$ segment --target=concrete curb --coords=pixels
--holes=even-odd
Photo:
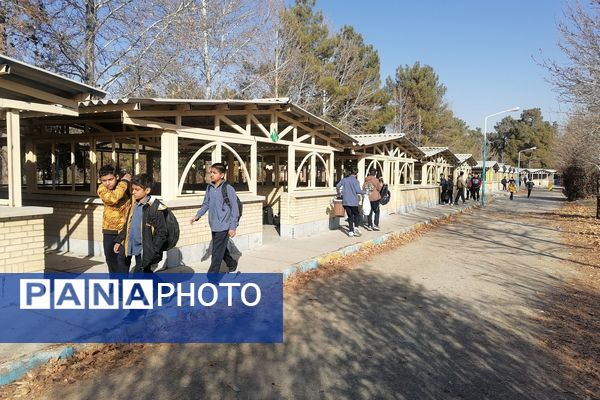
[[[309,271],[317,268],[333,260],[359,251],[363,246],[376,245],[381,245],[391,238],[393,235],[407,233],[416,229],[421,226],[426,225],[449,218],[450,216],[462,214],[464,211],[473,209],[480,208],[480,205],[472,205],[461,209],[448,215],[428,219],[423,221],[390,233],[387,233],[367,241],[346,246],[335,251],[317,256],[293,265],[283,271],[283,279],[287,280],[296,273]],[[35,352],[17,359],[0,364],[0,386],[16,381],[23,376],[30,370],[44,363],[53,358],[64,359],[71,357],[89,342],[76,345],[69,345],[55,348],[50,350],[46,349]]]
[[[46,349],[20,358],[20,359],[10,361],[0,366],[0,385],[4,385],[16,381],[33,368],[46,362],[51,359],[64,359],[73,356],[76,350],[74,346],[69,346],[65,347],[60,347],[50,350]]]
[[[290,279],[295,273],[306,272],[318,268],[334,260],[356,252],[365,246],[376,245],[380,245],[384,243],[394,235],[407,233],[415,230],[424,225],[428,225],[447,219],[453,215],[458,215],[463,213],[467,210],[481,208],[480,204],[464,207],[450,214],[434,218],[430,218],[393,232],[388,233],[366,241],[343,247],[335,251],[312,258],[293,265],[288,268],[283,270],[283,280]]]

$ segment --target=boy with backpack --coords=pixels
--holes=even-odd
[[[510,200],[513,200],[514,195],[517,191],[517,186],[513,177],[511,177],[508,184],[508,190],[510,194]]]
[[[104,205],[102,228],[104,253],[109,273],[127,273],[128,269],[123,258],[114,252],[113,249],[119,232],[123,227],[125,223],[126,217],[131,205],[131,201],[129,190],[131,176],[128,174],[121,175],[113,165],[105,165],[100,168],[99,173],[100,185],[98,185],[97,193]]]
[[[358,227],[361,217],[358,206],[359,202],[358,195],[365,195],[365,191],[361,190],[361,187],[357,179],[358,170],[357,168],[353,168],[350,175],[340,180],[336,186],[338,193],[342,195],[342,204],[347,213],[349,226],[348,235],[350,237],[362,235]]]
[[[468,201],[472,194],[472,176],[473,175],[469,174],[466,180],[466,201],[467,199]]]
[[[212,246],[211,263],[208,272],[210,274],[215,274],[219,273],[222,261],[226,262],[229,272],[236,272],[238,263],[231,255],[228,248],[229,238],[235,237],[241,214],[241,203],[238,198],[234,188],[225,180],[225,176],[227,169],[223,163],[216,163],[211,166],[210,170],[211,182],[207,188],[203,203],[195,216],[191,218],[190,223],[192,224],[197,221],[207,212],[209,212],[209,223],[212,235]]]
[[[531,192],[535,184],[534,184],[533,180],[528,180],[526,184],[527,192],[527,198],[530,198]]]
[[[123,255],[128,270],[132,259],[135,258],[135,263],[134,273],[142,272],[147,273],[153,272],[152,268],[162,260],[163,251],[167,242],[168,230],[163,212],[164,206],[156,199],[151,198],[150,193],[154,182],[150,175],[143,173],[134,176],[131,181],[131,190],[134,203],[128,213],[124,227],[119,233],[117,240],[114,246],[114,252]]]
[[[446,201],[448,205],[451,205],[453,201],[453,189],[454,185],[453,184],[453,180],[451,176],[450,175],[446,181]]]
[[[365,190],[368,195],[371,206],[371,210],[367,218],[368,218],[367,224],[365,228],[369,231],[373,230],[378,231],[380,230],[379,225],[380,212],[381,190],[383,186],[383,182],[382,179],[377,177],[377,169],[371,169],[368,176],[367,176],[363,185],[363,190]]]
[[[470,186],[471,194],[471,198],[476,201],[479,201],[480,195],[479,190],[480,192],[481,180],[478,174],[476,174],[471,180],[471,188]]]
[[[446,199],[447,193],[447,181],[442,173],[440,176],[440,185],[439,183],[440,189],[440,204],[445,204],[447,201],[447,197]]]

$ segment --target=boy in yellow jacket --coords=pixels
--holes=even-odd
[[[107,265],[110,273],[127,273],[129,269],[121,255],[116,254],[113,250],[119,232],[124,226],[127,214],[131,206],[131,200],[129,190],[129,184],[131,177],[128,173],[121,176],[114,166],[110,165],[105,165],[99,169],[99,177],[101,184],[98,186],[97,193],[104,204],[102,232],[103,230],[103,247]]]

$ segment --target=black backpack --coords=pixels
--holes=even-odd
[[[180,234],[180,229],[179,224],[175,216],[171,210],[165,204],[160,202],[159,200],[155,200],[152,205],[156,211],[162,212],[164,217],[167,229],[167,237],[166,242],[162,247],[161,251],[166,251],[174,248],[177,244]],[[159,210],[160,203],[165,207],[163,210]]]
[[[224,200],[225,204],[231,208],[231,204],[227,191],[226,186],[229,185],[226,181],[223,181],[222,185],[221,183],[222,196]],[[243,213],[243,205],[238,196],[236,196],[238,209],[239,210],[238,223]]]
[[[387,184],[383,184],[383,185],[380,191],[380,197],[381,195],[380,203],[381,205],[385,205],[390,201],[391,195]]]

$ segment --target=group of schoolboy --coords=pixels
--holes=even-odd
[[[132,260],[135,260],[134,273],[149,273],[155,271],[167,247],[169,230],[165,218],[165,205],[156,198],[151,195],[154,182],[151,175],[144,173],[133,176],[118,170],[113,165],[105,165],[99,171],[100,183],[97,192],[104,204],[103,223],[103,247],[109,273],[129,273]],[[211,263],[208,273],[219,273],[222,261],[226,262],[229,272],[237,271],[237,262],[231,255],[228,249],[229,238],[234,238],[239,223],[240,213],[236,192],[232,186],[225,181],[226,167],[223,163],[214,163],[210,169],[211,181],[207,188],[203,203],[198,211],[190,220],[191,224],[199,220],[204,214],[209,213],[209,223],[212,233],[212,246]]]
[[[380,230],[379,226],[380,212],[380,203],[382,200],[382,190],[384,186],[382,178],[378,176],[378,171],[375,169],[371,169],[368,174],[362,187],[357,178],[358,168],[353,168],[347,172],[347,176],[340,180],[336,186],[338,195],[342,197],[342,203],[348,218],[348,236],[352,237],[361,235],[359,226],[361,225],[363,216],[359,209],[359,194],[368,198],[370,211],[367,216],[367,222],[364,226],[367,231],[376,231]]]
[[[459,198],[461,199],[463,204],[470,198],[475,201],[479,201],[480,197],[480,192],[482,181],[478,174],[470,175],[466,178],[464,176],[464,171],[461,171],[456,181],[456,186],[450,176],[447,180],[443,174],[440,177],[440,204],[451,204],[458,205]],[[456,187],[456,192],[453,203],[453,197],[454,187]]]

